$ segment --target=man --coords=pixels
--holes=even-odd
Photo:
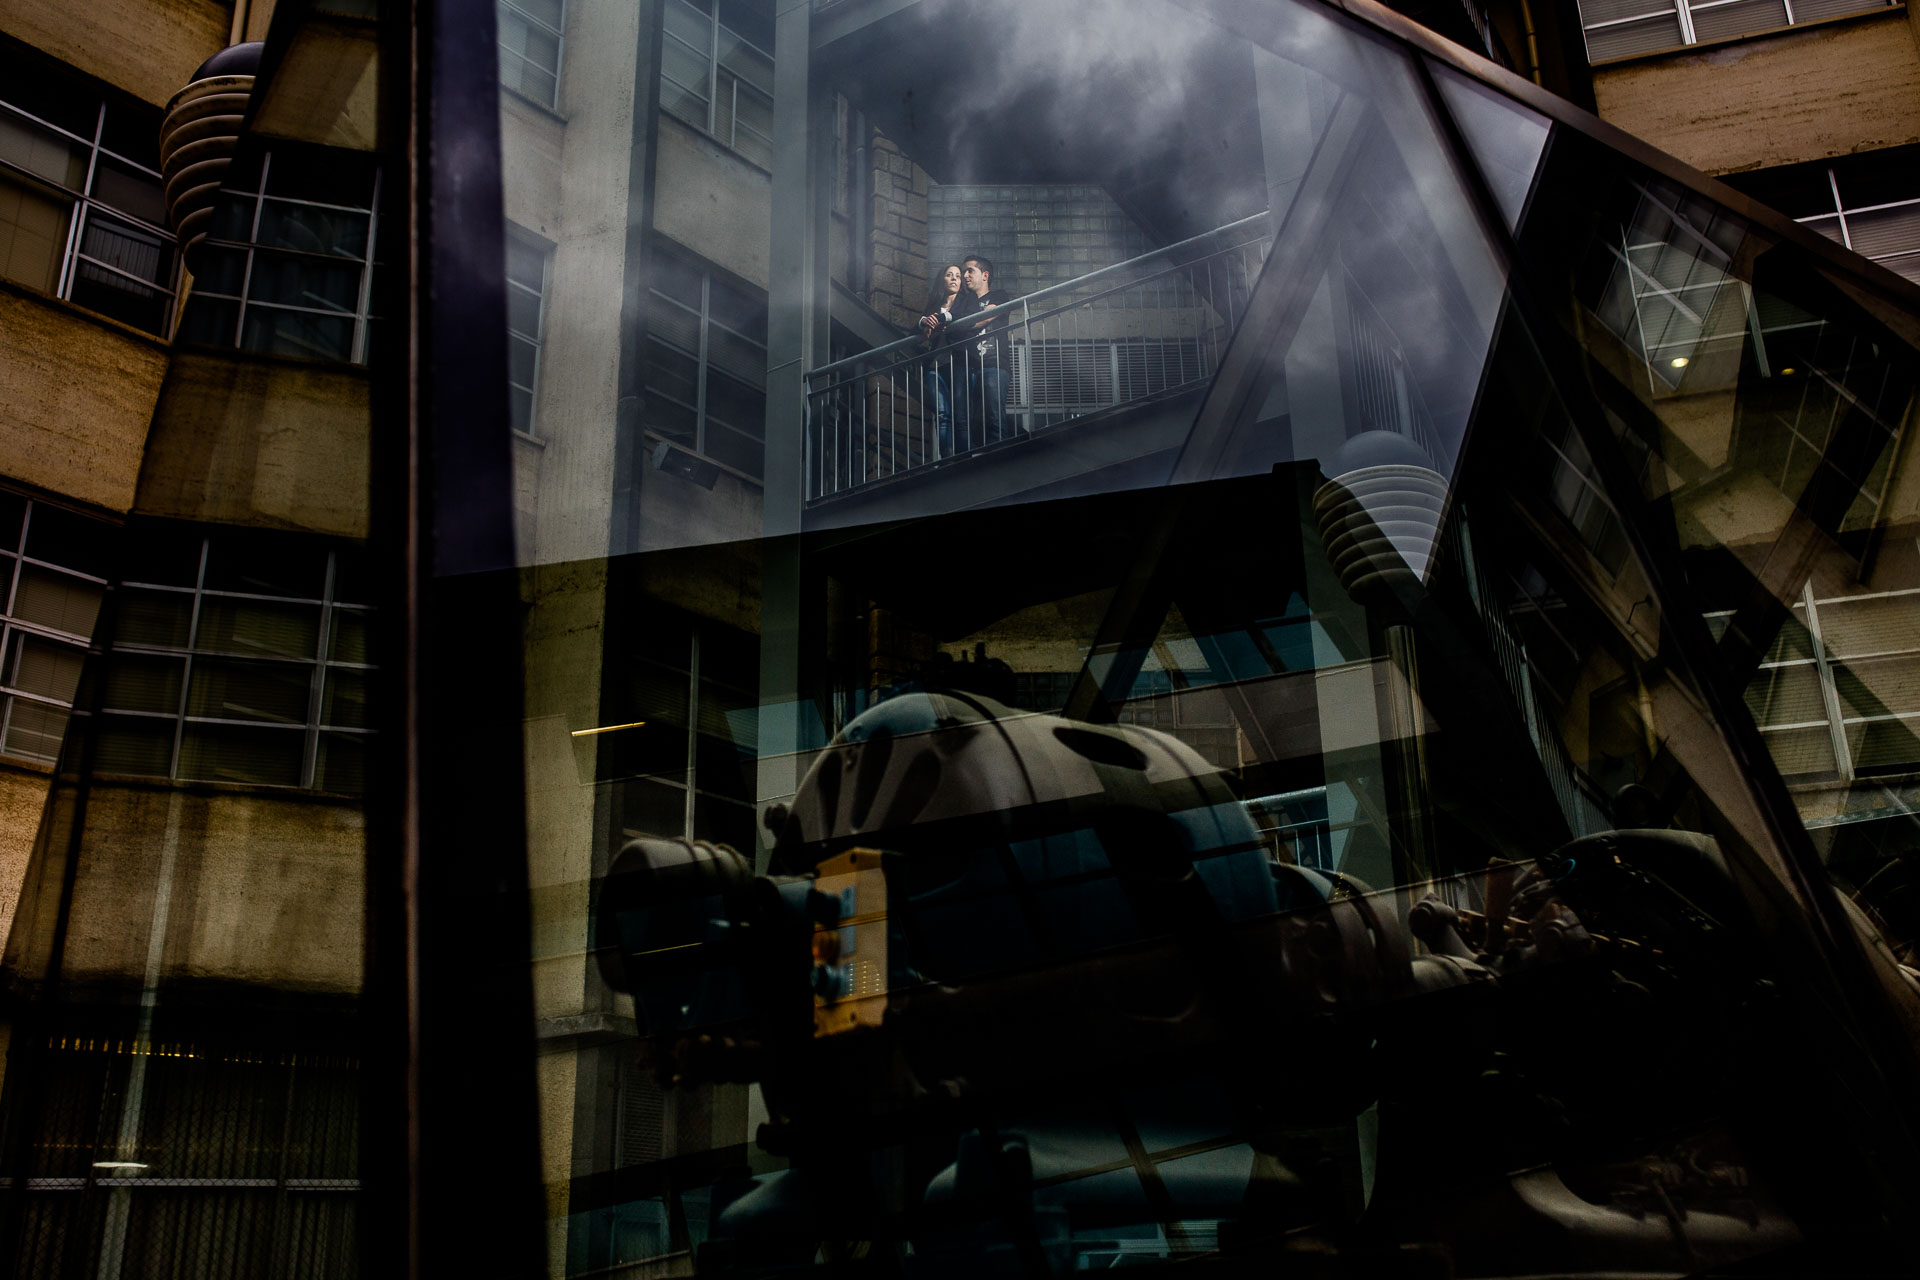
[[[947,330],[948,341],[957,343],[963,351],[967,376],[965,397],[954,416],[956,429],[962,431],[962,449],[999,441],[1005,436],[1005,400],[1008,368],[1007,315],[970,324],[967,317],[1012,300],[1005,292],[991,288],[992,260],[976,254],[963,259],[960,295],[952,309],[953,319]]]

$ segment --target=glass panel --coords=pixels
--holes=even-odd
[[[21,565],[12,611],[14,617],[81,637],[91,636],[100,607],[103,590],[95,584],[31,565]]]
[[[71,703],[77,687],[84,655],[83,650],[15,632],[13,636],[14,650],[9,666],[7,683],[17,690],[62,702]]]
[[[265,307],[249,307],[245,316],[241,344],[246,349],[278,354],[341,362],[351,359],[354,325],[351,317],[338,318]]]
[[[1784,1008],[1828,1008],[1803,953],[1809,884],[1756,795],[1835,818],[1911,782],[1880,730],[1916,690],[1852,652],[1881,625],[1848,603],[1912,553],[1899,466],[1880,457],[1912,398],[1899,324],[1830,331],[1858,291],[1813,283],[1817,261],[1504,93],[1318,6],[1208,6],[981,1],[845,36],[860,18],[819,9],[806,83],[835,107],[833,144],[755,169],[775,113],[749,81],[767,69],[723,34],[707,101],[708,10],[669,4],[661,100],[734,150],[658,138],[656,188],[623,185],[541,224],[572,319],[540,335],[541,435],[497,504],[520,540],[505,626],[525,641],[524,764],[537,1026],[607,1028],[538,1056],[545,1158],[569,1177],[546,1222],[553,1275],[686,1266],[740,1279],[814,1269],[963,1275],[1180,1261],[1281,1270],[1309,1240],[1349,1270],[1430,1247],[1463,1277],[1764,1266],[1769,1231],[1817,1232],[1842,1197],[1797,1176],[1772,1098],[1815,1077],[1804,1034],[1741,994],[1761,974]],[[1765,534],[1813,492],[1857,558],[1816,564]],[[507,209],[527,218],[554,170],[540,133],[506,122]],[[916,330],[929,281],[971,256],[976,284],[945,331]],[[1501,1138],[1462,1140],[1444,1101],[1495,1088]],[[801,176],[850,214],[824,249],[800,232]],[[537,259],[525,255],[506,304],[531,339]],[[1629,1172],[1692,1168],[1671,1214]],[[619,250],[599,237],[633,207],[652,220]],[[510,347],[504,384],[531,386],[532,343]],[[1004,328],[976,328],[967,308],[1012,300]],[[1632,36],[1678,20],[1615,7]],[[1013,1187],[1008,1216],[967,1188]]]
[[[104,706],[111,710],[147,712],[171,716],[179,713],[184,664],[181,659],[118,653],[106,665],[102,698]]]
[[[1511,227],[1517,227],[1525,200],[1546,145],[1549,128],[1548,121],[1482,85],[1438,63],[1428,63],[1448,108],[1473,151],[1485,180]]]
[[[351,313],[357,308],[362,270],[356,265],[336,264],[314,259],[256,252],[253,257],[248,293],[249,300]]]
[[[158,179],[146,173],[103,159],[96,168],[91,195],[96,199],[154,226],[166,226],[163,190]]]
[[[53,195],[0,171],[0,276],[50,294],[56,288],[68,231],[67,222],[72,210],[72,201]]]
[[[1735,2],[1703,7],[1697,5],[1691,6],[1696,38],[1702,41],[1743,35],[1784,26],[1788,23],[1786,7],[1782,0],[1735,0]]]
[[[316,655],[320,612],[319,607],[207,596],[202,599],[194,648],[204,651],[248,655],[269,655],[313,659]]]
[[[15,698],[8,700],[6,738],[3,750],[10,754],[45,760],[58,759],[69,716],[67,709]]]
[[[88,149],[81,144],[0,109],[0,159],[76,193],[84,188]],[[89,137],[93,130],[89,127],[85,131]]]
[[[1594,64],[1638,54],[1679,47],[1684,43],[1678,18],[1670,12],[1635,22],[1627,22],[1596,29],[1590,28],[1585,33],[1588,56]]]
[[[301,762],[305,735],[297,729],[248,729],[239,727],[188,724],[182,736],[179,776],[189,779],[294,786],[301,784]]]
[[[284,201],[269,199],[262,203],[258,227],[253,240],[260,245],[361,260],[366,256],[369,220],[367,215],[289,203]],[[272,297],[276,301],[295,301],[291,298]]]
[[[304,726],[308,719],[314,672],[311,667],[295,664],[239,663],[201,658],[194,663],[187,709],[189,715],[209,718],[270,721]]]

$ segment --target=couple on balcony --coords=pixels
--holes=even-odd
[[[992,261],[980,255],[969,255],[961,265],[948,265],[935,283],[926,314],[920,318],[919,329],[934,354],[927,362],[925,384],[935,409],[942,458],[1005,438],[1005,413],[1008,361],[1006,315],[970,322],[969,317],[1011,300],[1007,293],[992,288]]]

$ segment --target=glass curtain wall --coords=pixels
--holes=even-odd
[[[1915,822],[1920,489],[1909,472],[1920,296],[1888,274],[1649,151],[1620,151],[1578,114],[1406,27],[1376,28],[1312,2],[718,7],[701,45],[675,0],[631,13],[568,5],[566,101],[617,85],[633,110],[575,113],[556,152],[548,122],[503,104],[504,218],[554,244],[543,289],[537,441],[513,441],[540,1154],[551,1275],[1039,1274],[1196,1260],[1317,1274],[1676,1275],[1735,1265],[1871,1273],[1913,1247],[1875,1223],[1910,1190]],[[685,424],[726,407],[656,357],[719,285],[766,315],[725,320],[756,392],[751,466]],[[681,64],[750,29],[768,152],[721,128]],[[1128,229],[1124,250],[1056,198],[1066,190]]]

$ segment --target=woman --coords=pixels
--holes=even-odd
[[[924,336],[923,346],[932,351],[942,346],[946,327],[952,319],[952,308],[959,301],[962,285],[962,271],[958,265],[949,264],[934,281],[927,306],[917,328]],[[953,450],[952,411],[950,391],[952,354],[946,353],[929,358],[923,367],[926,398],[932,400],[937,424],[940,457],[952,456]]]

